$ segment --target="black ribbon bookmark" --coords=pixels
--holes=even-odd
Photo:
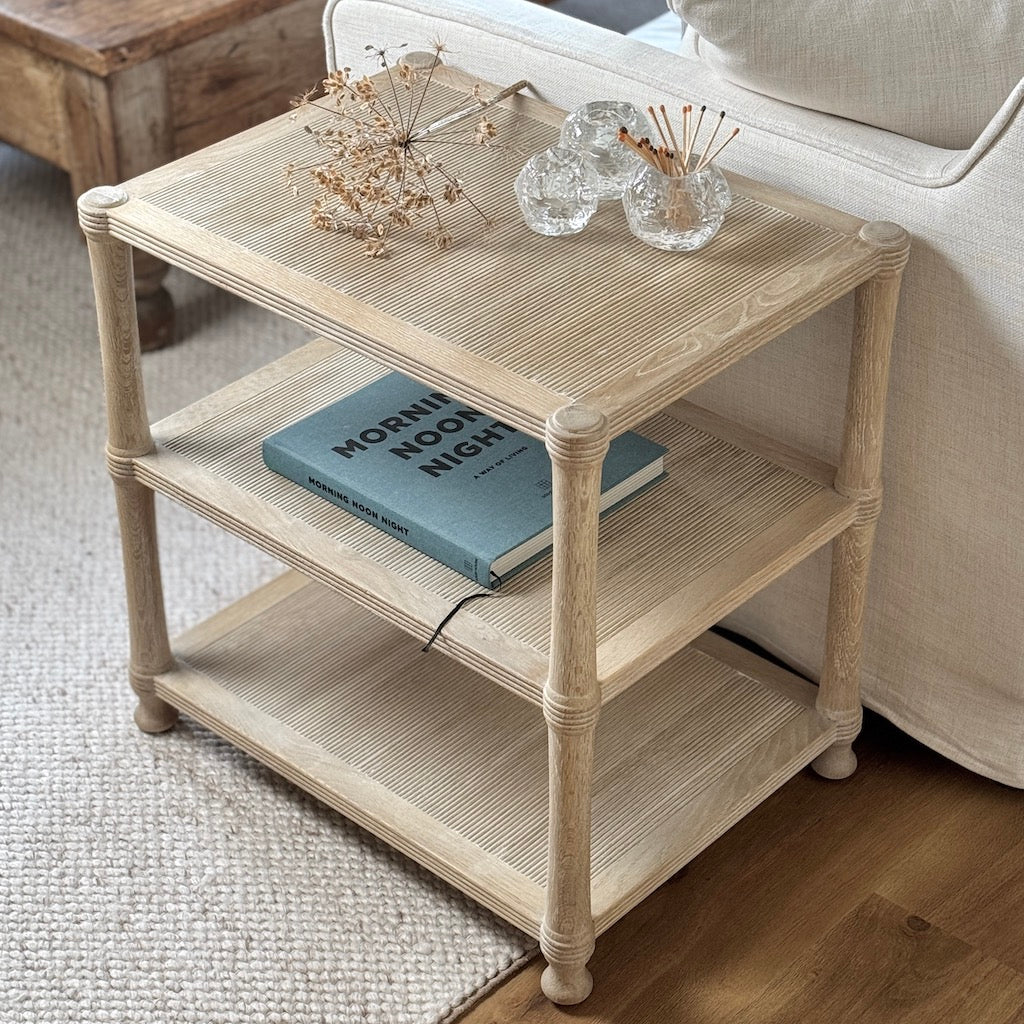
[[[444,628],[464,605],[479,598],[492,597],[501,589],[502,579],[492,572],[491,577],[494,584],[493,589],[488,592],[479,592],[468,595],[457,602],[437,627],[430,638],[422,649],[421,653],[428,652],[431,647],[440,635]]]

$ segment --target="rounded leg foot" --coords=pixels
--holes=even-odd
[[[134,720],[139,729],[147,733],[159,733],[171,729],[176,723],[178,719],[178,710],[157,697],[141,697],[138,705],[134,713]]]
[[[853,774],[857,766],[857,757],[853,751],[851,743],[838,743],[823,751],[812,763],[813,770],[820,776],[827,779],[838,780],[847,778]]]
[[[545,996],[554,1003],[562,1005],[570,1005],[580,1003],[590,995],[593,987],[593,977],[585,965],[557,965],[549,964],[542,973],[541,988]]]

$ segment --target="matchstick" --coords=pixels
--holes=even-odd
[[[676,137],[667,113],[665,105],[661,104],[659,108],[667,128],[670,137],[673,163],[677,166],[680,173],[682,172],[682,168],[680,164],[679,157],[680,151]]]
[[[740,130],[737,126],[730,135],[708,159],[700,164],[695,168],[695,172],[700,170],[709,163],[713,162],[729,142],[738,135]]]
[[[738,135],[739,127],[735,128],[727,139],[712,152],[712,147],[726,115],[725,110],[719,113],[718,119],[692,172],[689,167],[706,107],[702,106],[692,130],[690,124],[692,105],[688,104],[682,106],[684,145],[681,151],[673,128],[663,103],[660,107],[661,116],[660,120],[652,104],[647,109],[664,144],[656,147],[648,137],[634,138],[624,126],[619,128],[617,138],[650,165],[667,176],[675,177],[701,171],[714,161],[730,141]]]
[[[687,104],[682,107],[684,143],[683,154],[683,173],[687,173],[688,164],[690,155],[690,116],[692,109],[692,105]]]
[[[698,161],[696,170],[703,166],[708,153],[712,145],[725,116],[725,111],[722,110],[702,154]]]
[[[633,138],[625,127],[620,127],[617,137],[619,141],[625,144],[644,159],[648,160],[647,153],[637,140]]]
[[[689,149],[690,154],[692,157],[694,146],[696,145],[704,113],[706,109],[706,105],[702,105],[693,132],[693,134]]]
[[[647,111],[651,117],[654,124],[667,150],[670,144],[663,128],[653,105],[649,105]]]
[[[645,137],[640,140],[645,153],[645,157],[649,163],[657,169],[660,170],[658,155],[656,150],[649,138]]]
[[[668,173],[662,154],[667,152],[663,146],[656,151],[648,138],[637,140],[631,136],[625,127],[620,127],[617,137],[619,141],[626,145],[636,153],[647,163],[664,173]]]

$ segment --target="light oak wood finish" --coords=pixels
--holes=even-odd
[[[153,492],[134,477],[133,460],[152,451],[154,446],[147,420],[133,282],[131,249],[105,231],[107,212],[128,200],[124,190],[101,186],[83,195],[79,202],[80,222],[87,238],[95,290],[108,418],[107,464],[114,483],[120,527],[131,645],[129,674],[131,684],[139,699],[134,720],[144,732],[160,732],[172,727],[178,711],[155,695],[153,678],[173,665],[165,620]]]
[[[608,426],[605,416],[580,404],[559,409],[547,422],[546,443],[552,466],[554,524],[554,562],[552,567],[550,674],[543,691],[543,708],[549,736],[548,861],[546,877],[546,911],[540,934],[541,948],[549,965],[542,978],[543,992],[556,1003],[580,1003],[591,991],[593,980],[586,966],[594,949],[594,928],[591,903],[591,792],[594,734],[601,702],[597,673],[597,587],[595,573],[598,548],[598,519],[602,464],[609,445]]]
[[[814,762],[815,771],[830,779],[846,778],[857,768],[852,744],[862,725],[859,686],[863,622],[870,558],[876,523],[881,510],[881,465],[891,341],[902,272],[909,253],[909,236],[896,225],[877,223],[864,226],[861,236],[889,253],[873,279],[861,285],[856,291],[854,334],[841,455],[835,483],[838,492],[856,501],[859,510],[855,521],[834,543],[825,650],[818,705],[820,711],[837,725],[837,743]]]
[[[601,703],[607,703],[791,565],[850,526],[857,506],[830,487],[836,469],[796,453],[683,401],[641,425],[644,434],[668,446],[668,479],[601,523],[604,553],[597,567],[597,676]],[[478,588],[455,572],[269,471],[261,458],[261,438],[382,374],[382,366],[319,340],[153,426],[157,450],[135,461],[135,471],[140,480],[426,640],[456,600]],[[499,600],[470,603],[447,627],[434,646],[540,706],[549,669],[552,571],[547,559],[507,582]]]
[[[954,765],[868,712],[859,744],[859,771],[842,785],[840,802],[833,787],[808,771],[796,776],[598,940],[593,966],[596,982],[592,997],[570,1016],[580,1024],[690,1020],[702,1024],[759,1024],[763,1021],[814,1024],[1018,1024],[1024,1017],[1024,805],[1021,794]],[[537,996],[541,963],[534,963],[467,1012],[460,1024],[563,1024],[569,1016]]]
[[[73,195],[135,176],[288,109],[289,101],[316,84],[323,74],[321,0],[213,0],[78,0],[74,3],[50,3],[45,0],[0,0],[0,138],[69,171]],[[148,253],[136,253],[135,275],[143,348],[157,348],[173,339],[174,309],[163,282],[168,266]]]
[[[136,488],[161,492],[301,571],[256,592],[176,641],[168,661],[151,513],[129,491],[122,507],[132,638],[151,726],[163,706],[183,709],[540,939],[548,965],[540,985],[552,1001],[579,1003],[594,983],[587,964],[598,936],[818,755],[850,746],[864,584],[877,491],[887,352],[906,239],[895,226],[870,224],[738,178],[727,224],[708,248],[689,258],[648,249],[627,236],[620,211],[605,206],[585,233],[560,245],[530,233],[519,219],[510,185],[519,165],[470,146],[458,171],[499,225],[482,237],[465,207],[452,208],[461,246],[440,254],[407,233],[390,259],[370,262],[351,239],[310,229],[307,194],[294,199],[279,178],[284,164],[314,162],[303,110],[295,121],[283,117],[125,184],[126,201],[103,190],[86,197],[81,211],[94,256],[115,477]],[[264,468],[259,452],[264,435],[380,375],[397,368],[545,441],[553,462],[554,552],[492,595],[461,610],[426,657],[418,648],[456,600],[478,589],[464,578]],[[139,374],[125,244],[131,244],[319,332],[320,339],[148,429]],[[686,403],[687,391],[851,289],[859,294],[843,461],[837,471]],[[817,709],[813,687],[704,631],[717,619],[832,538],[841,538],[832,598],[830,672]],[[610,438],[635,425],[668,447],[668,479],[597,524],[600,467]],[[493,109],[501,133],[529,151],[550,144],[563,114],[528,97],[514,96]],[[462,102],[472,82],[447,68],[439,73],[424,118]]]
[[[371,275],[361,246],[340,235],[315,231],[307,223],[312,186],[293,199],[280,176],[286,163],[311,164],[322,154],[302,127],[323,114],[306,110],[297,118],[284,117],[172,167],[129,182],[132,200],[111,219],[113,233],[203,277],[473,404],[490,404],[504,421],[542,439],[548,416],[572,400],[606,414],[612,436],[628,429],[789,327],[874,276],[885,250],[858,235],[864,222],[738,179],[730,224],[696,259],[685,261],[623,238],[621,210],[605,203],[583,233],[558,248],[545,238],[525,231],[510,184],[519,168],[508,157],[465,146],[452,159],[479,204],[499,221],[495,230],[486,234],[469,207],[452,207],[452,227],[466,241],[453,251],[439,253],[409,233],[392,259],[377,262]],[[523,95],[493,108],[500,137],[513,137],[521,153],[545,147],[557,138],[558,114]],[[456,104],[469,81],[451,71],[440,77],[425,119]],[[544,269],[510,278],[506,269],[512,264]],[[603,267],[604,289],[593,288],[593,267]],[[558,316],[536,317],[537,309],[558,310]]]
[[[543,938],[549,865],[549,732],[563,737],[567,729],[548,728],[540,709],[492,686],[472,671],[421,652],[421,643],[296,573],[287,574],[174,640],[176,666],[156,679],[156,692],[534,936]],[[562,861],[563,887],[591,879],[586,894],[569,892],[568,908],[554,908],[591,937],[604,931],[832,741],[835,729],[815,711],[812,685],[761,663],[717,637],[707,634],[604,709],[597,725],[592,779],[589,875],[570,859]],[[555,918],[572,976],[581,984],[581,940]],[[569,834],[555,837],[555,850],[568,852],[583,839],[570,828],[576,808],[568,807],[561,821]],[[596,712],[576,717],[578,731],[589,744]],[[573,917],[572,898],[590,901],[592,922]]]

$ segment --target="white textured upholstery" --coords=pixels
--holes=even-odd
[[[885,504],[877,535],[865,628],[864,701],[927,744],[980,773],[1024,788],[1024,304],[1018,275],[1024,227],[1024,116],[1020,112],[1024,81],[1017,84],[969,150],[940,149],[876,128],[779,102],[726,82],[702,63],[566,18],[525,0],[331,0],[324,14],[329,63],[360,66],[367,42],[423,44],[440,35],[451,50],[450,61],[492,82],[529,78],[541,96],[565,108],[602,96],[673,104],[688,101],[727,111],[743,132],[723,156],[725,166],[869,219],[896,220],[914,236],[897,322],[884,468]],[[842,414],[853,302],[844,299],[700,388],[694,400],[833,461]],[[824,550],[733,613],[728,622],[812,676],[820,669],[828,563]]]
[[[697,56],[730,82],[785,101],[870,124],[932,145],[966,149],[979,136],[1024,73],[1024,4],[1017,0],[991,0],[955,3],[950,0],[855,0],[774,0],[770,3],[740,3],[733,0],[667,0],[692,31],[687,39]]]

